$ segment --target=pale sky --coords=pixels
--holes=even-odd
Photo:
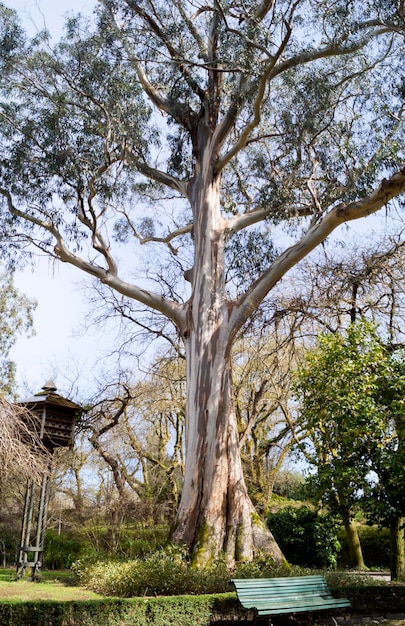
[[[81,12],[86,14],[91,13],[92,8],[96,5],[96,0],[2,0],[5,5],[18,11],[27,29],[34,28],[41,30],[45,25],[53,36],[58,37],[62,30],[65,15],[71,13],[76,13]]]
[[[96,362],[101,360],[108,342],[95,330],[82,336],[77,334],[86,309],[82,296],[78,293],[76,283],[87,279],[80,271],[61,263],[55,265],[44,257],[36,266],[35,270],[29,269],[18,274],[16,278],[16,286],[28,296],[36,299],[38,303],[34,318],[36,336],[32,338],[20,338],[11,353],[11,358],[17,363],[17,376],[21,391],[21,395],[25,395],[23,388],[27,387],[33,392],[39,391],[43,384],[50,378],[56,378],[55,382],[61,391],[66,383],[63,379],[63,373],[68,369],[71,362],[76,362],[72,369],[80,371],[84,385],[86,379],[90,380]],[[66,13],[73,12],[90,13],[96,2],[92,0],[3,0],[7,6],[18,11],[27,30],[32,34],[46,25],[51,34],[59,38]],[[57,370],[61,371],[58,384]]]

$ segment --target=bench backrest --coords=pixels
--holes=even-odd
[[[282,597],[319,595],[325,597],[331,597],[325,578],[321,575],[309,575],[311,576],[290,577],[255,579],[232,579],[232,582],[235,586],[239,599],[243,605],[246,600],[251,607],[253,602],[262,598],[271,599],[282,599]]]

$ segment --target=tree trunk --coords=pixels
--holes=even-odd
[[[174,541],[185,544],[193,550],[194,563],[203,565],[224,554],[227,562],[231,567],[235,561],[250,560],[261,550],[271,555],[277,564],[283,564],[284,558],[273,537],[256,513],[248,494],[243,474],[239,449],[237,423],[233,405],[231,373],[229,358],[225,358],[219,349],[210,357],[209,344],[189,359],[189,369],[190,401],[187,412],[187,448],[186,467],[182,495],[177,515]]]
[[[351,567],[362,570],[367,569],[364,562],[362,550],[360,540],[357,529],[356,525],[352,519],[344,519],[343,521],[348,542],[350,565]]]
[[[192,550],[195,564],[203,565],[224,554],[230,567],[236,561],[252,559],[259,549],[271,555],[278,564],[283,563],[284,558],[272,535],[258,516],[248,495],[241,464],[237,423],[234,406],[231,366],[231,346],[235,331],[230,322],[231,308],[225,297],[223,268],[224,242],[223,223],[219,208],[219,182],[207,183],[208,169],[201,166],[201,175],[194,181],[190,200],[194,210],[195,263],[192,273],[192,295],[189,302],[187,330],[184,334],[187,356],[186,457],[184,483],[173,535],[174,542],[185,544]]]
[[[391,549],[391,580],[405,582],[405,542],[404,537],[405,517],[400,517],[392,524],[390,529]]]

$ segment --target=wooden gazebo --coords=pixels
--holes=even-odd
[[[74,441],[74,430],[76,422],[84,411],[82,407],[56,393],[57,389],[53,381],[48,381],[37,394],[28,399],[18,403],[38,418],[30,421],[31,427],[35,429],[46,449],[52,454],[56,448],[72,446]],[[50,464],[42,478],[39,494],[36,494],[37,483],[32,479],[27,482],[22,523],[21,538],[17,563],[16,579],[20,579],[25,575],[27,568],[31,568],[32,574],[30,579],[35,580],[39,579],[42,565],[50,482],[51,469]],[[36,507],[36,516],[33,514]],[[36,517],[36,523],[32,522]]]

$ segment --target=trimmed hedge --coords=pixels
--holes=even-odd
[[[368,586],[352,586],[344,585],[340,587],[336,587],[332,589],[332,594],[337,597],[348,597],[352,605],[352,613],[367,614],[373,613],[376,614],[405,613],[405,584],[377,584],[375,583]]]
[[[155,598],[107,599],[93,601],[65,602],[56,603],[51,601],[45,601],[18,603],[5,601],[0,603],[0,626],[75,626],[118,626],[181,626],[207,626],[224,618],[229,619],[243,619],[244,613],[239,607],[234,593],[212,595],[163,597]]]
[[[58,603],[46,601],[19,603],[8,601],[0,602],[0,626],[95,626],[191,626],[209,626],[234,623],[244,624],[247,616],[245,611],[241,608],[234,593],[212,595],[122,599],[110,598],[93,601],[69,602]],[[353,609],[344,612],[359,614],[381,613],[381,614],[405,612],[405,585],[353,585],[345,584],[338,587],[332,587],[332,593],[337,597],[348,597],[352,604]],[[301,613],[302,621],[308,620],[307,624],[313,624],[313,613]],[[321,611],[323,617],[337,612]],[[248,624],[255,624],[254,620]]]

